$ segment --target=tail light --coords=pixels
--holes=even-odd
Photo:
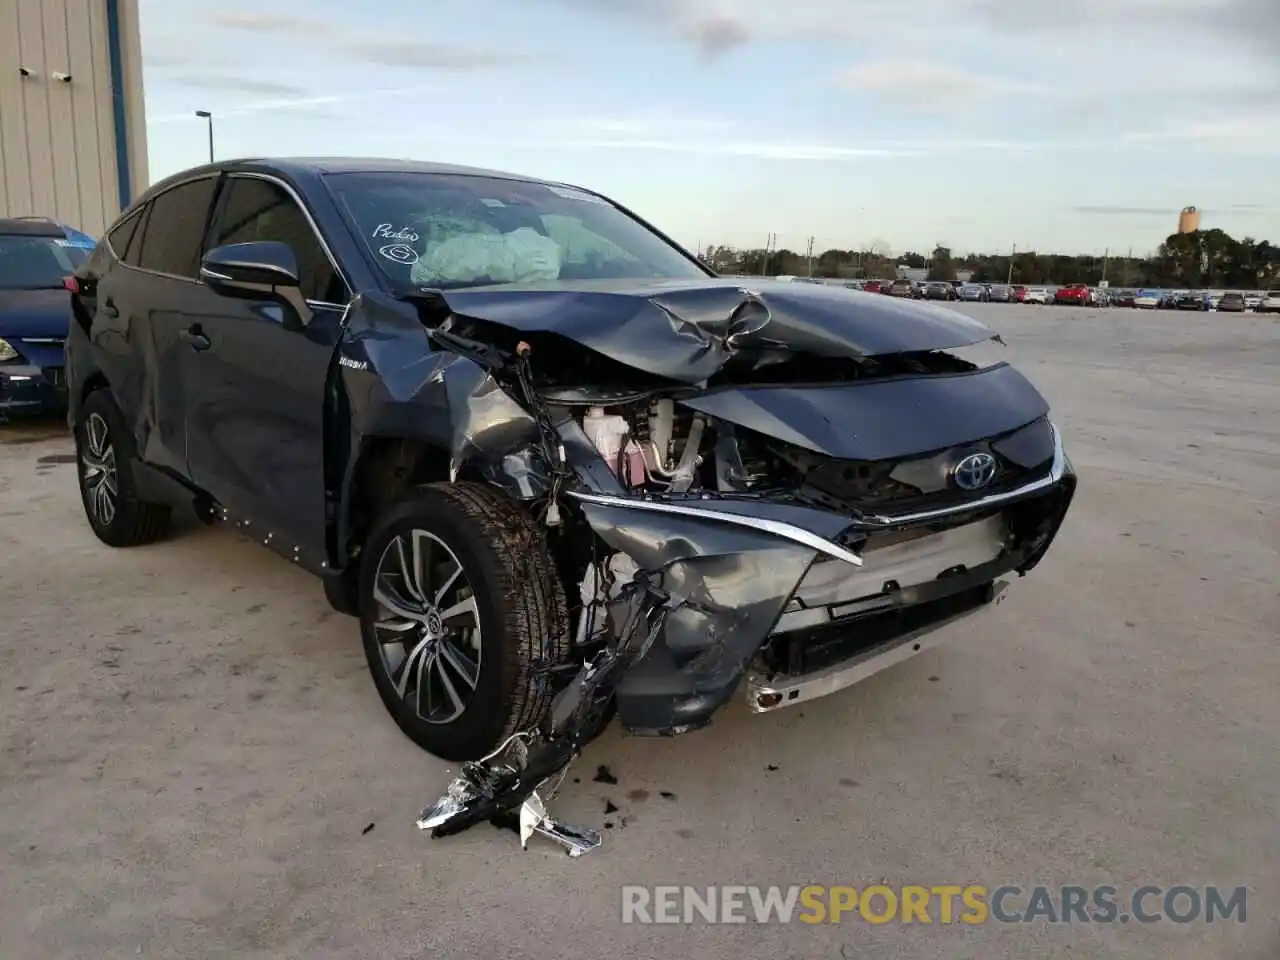
[[[63,284],[65,289],[74,294],[78,294],[80,291],[79,283],[76,277],[72,276],[64,277]]]

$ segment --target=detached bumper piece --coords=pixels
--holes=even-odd
[[[571,683],[555,697],[546,730],[515,733],[492,753],[478,761],[463,764],[460,775],[451,782],[441,798],[421,812],[416,825],[436,838],[457,834],[474,825],[508,816],[519,807],[519,828],[523,848],[535,832],[562,845],[570,857],[577,858],[598,847],[602,839],[596,831],[567,825],[548,815],[546,804],[555,794],[572,760],[579,756],[592,732],[598,728],[621,677],[634,662],[644,657],[664,624],[670,596],[655,589],[638,573],[636,580],[623,587],[606,611],[620,638],[583,665]]]
[[[423,810],[417,821],[418,829],[431,831],[433,837],[449,836],[485,820],[495,820],[519,805],[519,830],[522,848],[526,849],[530,836],[537,833],[561,844],[573,859],[584,855],[600,845],[600,836],[596,831],[571,827],[556,820],[547,813],[545,802],[552,797],[572,757],[553,745],[538,743],[531,734],[517,733],[504,742],[496,751],[479,761],[464,764],[461,775],[451,782],[442,798]],[[536,751],[534,764],[530,763],[530,743]],[[558,767],[561,777],[554,777]]]

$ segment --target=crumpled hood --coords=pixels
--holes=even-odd
[[[680,382],[699,384],[716,373],[739,351],[763,348],[830,358],[860,358],[900,353],[952,349],[991,339],[996,334],[985,325],[948,308],[828,285],[779,281],[708,278],[699,280],[559,281],[548,283],[494,286],[443,291],[444,298],[453,314],[507,326],[524,333],[555,333],[638,370]]]

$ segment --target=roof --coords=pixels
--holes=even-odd
[[[261,161],[284,167],[309,170],[322,174],[362,172],[398,172],[490,177],[535,182],[545,182],[539,178],[514,173],[454,164],[406,159],[343,157],[293,157],[289,158],[273,158]]]
[[[135,198],[131,210],[156,194],[179,182],[207,175],[216,175],[228,170],[256,170],[284,175],[296,180],[332,174],[357,173],[409,173],[485,177],[530,183],[569,187],[591,193],[596,191],[559,181],[550,180],[514,173],[461,165],[405,159],[345,157],[242,157],[208,163],[180,171],[150,185],[143,195]]]
[[[287,174],[335,174],[365,172],[376,173],[392,173],[396,172],[488,177],[537,183],[554,183],[558,182],[516,173],[453,164],[407,159],[360,157],[246,157],[224,160],[191,168],[170,176],[166,180],[183,179],[205,173],[216,173],[226,169],[261,167]]]
[[[39,217],[20,217],[18,218],[0,218],[0,235],[17,236],[34,236],[53,237],[65,239],[66,233],[61,225],[51,219]]]

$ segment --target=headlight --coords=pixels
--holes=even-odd
[[[20,355],[15,348],[10,345],[6,340],[0,337],[0,362],[6,362],[18,359]]]

